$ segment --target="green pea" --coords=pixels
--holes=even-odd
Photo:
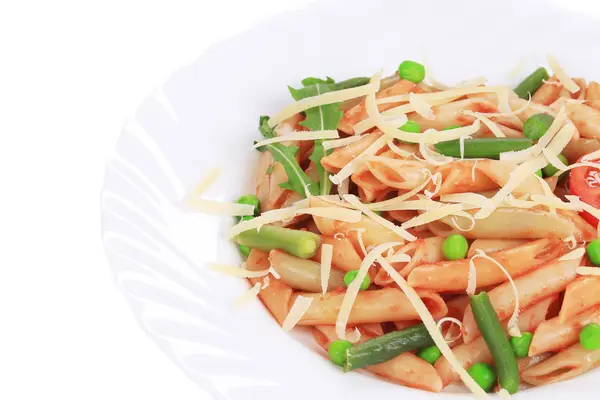
[[[451,125],[442,129],[445,130],[451,130],[460,128],[463,126],[457,125]]]
[[[441,352],[437,346],[431,346],[421,349],[417,354],[417,356],[423,359],[429,363],[433,365],[441,356]]]
[[[486,392],[491,390],[494,386],[496,382],[496,374],[492,366],[488,364],[484,363],[474,363],[468,370],[469,375],[473,378],[478,385]]]
[[[406,132],[416,133],[420,133],[421,131],[420,125],[416,122],[408,120],[403,126],[402,125],[399,129]]]
[[[239,251],[246,257],[248,257],[251,251],[251,248],[247,246],[239,244]]]
[[[559,170],[551,164],[548,164],[547,166],[542,169],[544,176],[549,177],[555,175]],[[568,166],[569,164],[567,159],[564,155],[560,154],[557,157],[562,163]]]
[[[410,81],[414,83],[420,83],[425,77],[425,68],[422,64],[408,60],[404,60],[399,66],[398,71],[400,78]]]
[[[444,257],[448,260],[456,260],[465,258],[468,252],[468,248],[469,246],[466,238],[459,234],[452,234],[445,239],[442,246],[442,250]]]
[[[589,259],[593,264],[597,266],[600,265],[600,239],[595,239],[588,244],[586,249],[587,255]]]
[[[548,114],[540,113],[541,114],[536,114],[527,119],[523,126],[523,132],[524,136],[533,140],[537,140],[541,138],[548,130],[555,118]]]
[[[595,323],[591,323],[583,328],[580,333],[580,343],[585,349],[594,351],[600,349],[600,325]]]
[[[541,178],[543,178],[542,170],[538,170],[534,173]]]
[[[329,346],[328,352],[330,360],[334,363],[338,365],[343,366],[345,362],[346,358],[346,350],[352,347],[352,343],[348,341],[344,340],[337,340],[332,342]]]
[[[344,277],[344,282],[347,287],[355,280],[357,276],[359,271],[355,270],[354,271],[350,271],[345,274]],[[360,290],[367,290],[369,287],[371,283],[370,279],[368,275],[366,275],[362,282],[360,286]]]
[[[529,348],[532,341],[532,337],[533,337],[532,333],[528,332],[524,332],[520,337],[514,336],[510,338],[510,343],[517,358],[524,358],[528,356]]]

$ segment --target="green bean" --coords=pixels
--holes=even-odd
[[[528,99],[530,95],[533,96],[533,95],[549,77],[549,76],[545,68],[540,67],[523,80],[514,90],[514,91],[520,98],[524,99]]]
[[[239,244],[265,251],[270,251],[276,249],[280,249],[301,258],[310,258],[314,256],[320,244],[320,240],[319,236],[311,232],[285,228],[274,226],[264,226],[259,229],[253,229],[240,233],[235,239]]]
[[[464,158],[480,158],[499,159],[500,154],[504,152],[521,150],[526,149],[532,146],[532,140],[527,138],[476,138],[474,139],[468,139],[464,140]],[[438,152],[444,155],[454,157],[460,157],[460,139],[436,143],[434,146]]]
[[[519,382],[519,370],[514,352],[510,343],[486,292],[482,292],[478,294],[470,296],[470,303],[475,320],[480,331],[494,360],[500,385],[511,394],[517,393]]]
[[[346,361],[344,365],[344,371],[347,372],[357,369],[386,362],[403,353],[429,347],[435,344],[424,324],[418,324],[400,331],[391,332],[354,346],[346,351]]]

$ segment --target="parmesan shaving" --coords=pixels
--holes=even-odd
[[[334,239],[338,240],[342,240],[347,236],[344,233],[338,232],[333,235]]]
[[[426,212],[415,217],[400,226],[405,229],[423,225],[432,222],[436,221],[444,217],[458,212],[463,209],[463,204],[448,204]]]
[[[357,240],[363,254],[363,257],[367,255],[368,252],[366,248],[363,240],[362,235],[366,230],[363,228],[354,228],[346,230],[346,233],[353,231],[357,232]]]
[[[570,201],[569,202],[577,205],[581,207],[581,209],[587,212],[593,216],[598,219],[600,219],[600,210],[580,200],[579,197],[571,195],[566,195],[565,198]],[[600,236],[600,225],[599,223],[597,228],[598,236]]]
[[[270,269],[271,274],[274,278],[278,280],[278,279],[282,278],[281,277],[277,271],[271,266]]]
[[[403,243],[397,242],[390,242],[379,245],[366,255],[360,266],[356,277],[348,287],[342,301],[336,322],[336,333],[339,339],[346,339],[346,328],[352,307],[360,290],[360,286],[365,278],[372,264],[387,250]]]
[[[586,251],[585,248],[578,248],[562,256],[557,260],[561,261],[565,261],[579,259],[584,255]]]
[[[466,294],[470,296],[475,294],[477,286],[476,281],[476,270],[474,262],[474,260],[476,256],[474,256],[469,259],[469,266],[468,281],[466,290]]]
[[[413,153],[407,151],[400,148],[394,143],[393,139],[388,139],[387,144],[391,151],[402,157],[406,158],[410,157]]]
[[[503,399],[504,400],[511,400],[512,398],[510,394],[506,389],[502,388],[501,388],[498,393],[499,397]]]
[[[462,110],[462,114],[475,117],[486,125],[494,135],[496,137],[507,137],[501,130],[497,124],[481,113],[473,112],[469,110]],[[461,157],[462,159],[462,154]]]
[[[241,307],[247,304],[253,300],[257,296],[261,289],[261,283],[256,283],[252,288],[243,294],[234,301],[234,306],[237,307]]]
[[[265,270],[257,271],[252,271],[242,268],[235,266],[221,264],[215,263],[209,263],[208,266],[211,270],[227,275],[234,277],[245,278],[257,278],[261,277],[266,276],[274,270],[271,268]]]
[[[195,211],[202,213],[211,215],[234,216],[244,216],[253,215],[255,211],[255,205],[221,202],[212,200],[189,197],[186,200],[186,204]]]
[[[576,268],[576,273],[580,275],[596,276],[600,276],[600,268],[596,267],[580,267]]]
[[[230,228],[228,233],[230,238],[235,236],[245,231],[262,227],[263,225],[291,219],[300,214],[308,214],[348,222],[359,222],[361,217],[359,212],[341,207],[320,207],[306,208],[288,207],[288,208],[273,210],[265,212],[260,216],[246,221],[242,221]]]
[[[519,114],[520,114],[526,110],[531,107],[531,96],[529,96],[529,98],[526,104],[522,107],[516,110],[515,110],[508,112],[501,112],[487,113],[481,112],[477,114],[482,115],[489,117],[506,117],[515,116]]]
[[[434,184],[435,186],[433,191],[425,190],[424,189],[424,194],[429,198],[431,198],[436,195],[439,191],[441,187],[442,181],[442,175],[439,171],[431,176],[431,180]],[[427,173],[431,174],[429,170],[424,170],[428,172]]]
[[[465,137],[461,137],[459,140],[459,144],[460,158],[462,160],[464,160],[464,143]]]
[[[570,249],[574,249],[576,247],[577,243],[576,239],[574,235],[572,235],[563,239],[563,242],[567,243],[567,247]]]
[[[567,203],[560,200],[559,198],[552,194],[552,196],[544,195],[531,195],[531,200],[538,205],[542,205],[551,208],[556,209],[560,209],[576,211],[581,211],[581,207],[576,204]]]
[[[357,135],[353,136],[348,136],[350,137],[334,140],[330,140],[323,142],[323,147],[325,150],[329,150],[334,148],[343,147],[347,146],[360,140],[364,137],[363,136]]]
[[[296,131],[282,136],[278,136],[271,138],[266,139],[256,143],[253,146],[253,148],[261,147],[269,144],[290,141],[316,140],[321,139],[334,139],[339,138],[339,134],[337,130],[322,130],[318,131]]]
[[[493,202],[489,199],[481,194],[475,193],[458,193],[456,194],[449,194],[441,196],[440,199],[441,202],[456,203],[463,203],[476,206],[480,208],[485,208],[493,206]]]
[[[359,97],[364,96],[371,92],[375,93],[379,90],[380,84],[380,80],[379,79],[366,85],[331,92],[327,92],[317,96],[309,97],[302,99],[291,104],[286,107],[279,113],[269,120],[269,126],[273,127],[282,121],[308,109],[324,105],[341,102]]]
[[[322,292],[324,295],[327,291],[329,278],[330,276],[332,260],[333,250],[333,246],[329,244],[321,244],[321,267],[320,276],[321,280]]]
[[[574,93],[578,92],[580,89],[579,87],[567,74],[554,56],[548,53],[547,57],[547,61],[550,67],[558,79],[569,92]]]
[[[427,136],[436,131],[428,129],[420,135],[419,142],[419,150],[425,161],[430,164],[438,166],[444,165],[449,163],[453,161],[453,158],[451,157],[444,156],[428,148],[428,147],[425,143]]]
[[[349,185],[350,183],[349,178],[345,178],[347,179],[342,180],[338,186],[337,184],[338,193],[340,196],[349,193]]]
[[[199,197],[214,183],[221,173],[221,167],[216,167],[211,169],[200,183],[192,190],[188,193],[187,197]]]
[[[378,215],[361,203],[357,197],[353,195],[344,195],[343,199],[353,206],[353,207],[362,212],[374,221],[396,233],[399,236],[408,241],[415,241],[417,238],[411,234],[401,227],[396,226],[396,225]]]
[[[442,325],[446,322],[450,322],[458,326],[459,328],[459,334],[455,337],[451,339],[448,338],[448,336],[444,337],[445,341],[448,343],[452,343],[457,340],[461,337],[462,323],[461,321],[455,318],[451,317],[444,317],[437,322],[437,326],[441,333],[442,331]]]
[[[409,104],[413,106],[416,113],[428,120],[435,120],[436,117],[431,108],[431,105],[425,100],[419,96],[414,93],[409,93]]]
[[[556,153],[552,152],[550,149],[546,148],[545,147],[542,151],[543,155],[545,156],[549,163],[560,171],[564,171],[568,170],[567,166],[557,157]]]
[[[409,286],[405,279],[384,259],[379,259],[380,264],[383,268],[406,295],[419,315],[423,323],[430,334],[434,342],[453,369],[460,377],[465,384],[477,397],[482,398],[488,397],[487,393],[479,386],[462,366],[446,342],[431,314],[419,296],[413,288]]]
[[[507,326],[509,335],[514,336],[522,336],[518,325],[519,305],[519,294],[515,284],[511,276],[502,264],[487,255],[484,251],[480,249],[476,249],[475,252],[476,254],[470,259],[473,260],[476,258],[482,258],[486,259],[496,265],[505,274],[509,281],[512,287],[514,293],[515,301],[515,307],[512,315],[508,322],[508,326]]]
[[[309,308],[313,300],[313,297],[305,297],[298,295],[282,324],[283,331],[290,331],[300,320]]]
[[[505,90],[505,88],[501,86],[493,87],[495,86],[472,86],[468,87],[460,87],[438,92],[417,94],[417,96],[428,102],[434,100],[462,97],[470,94],[485,93],[496,93]],[[410,101],[410,94],[404,94],[402,95],[392,96],[381,98],[376,100],[377,104],[382,104],[396,102],[406,102]]]
[[[474,229],[476,223],[475,219],[471,214],[467,213],[464,211],[459,211],[452,216],[452,221],[455,227],[459,230],[463,232],[468,232]],[[470,224],[468,228],[464,228],[459,225],[458,223],[457,216],[463,217],[468,219]]]
[[[263,280],[263,285],[262,283],[261,290],[262,290],[266,289],[270,284],[270,280],[268,276],[266,276]]]
[[[432,179],[432,175],[430,174],[429,178],[422,184],[416,187],[408,192],[391,199],[380,202],[367,204],[364,206],[372,210],[385,211],[389,211],[396,210],[395,206],[396,207],[400,207],[403,202],[408,199],[414,196],[426,187]]]
[[[593,152],[583,156],[581,159],[582,162],[584,162],[592,160],[600,159],[600,150],[597,150]]]

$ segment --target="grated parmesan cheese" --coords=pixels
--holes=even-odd
[[[261,147],[269,144],[290,141],[316,140],[321,139],[334,139],[339,138],[339,134],[337,130],[322,130],[318,131],[295,131],[285,135],[266,139],[256,143],[253,146],[253,148]]]
[[[491,120],[486,116],[484,114],[475,112],[468,110],[461,110],[464,115],[472,116],[483,122],[483,124],[487,126],[494,135],[496,137],[507,137],[501,130],[497,124]]]
[[[213,167],[207,174],[204,178],[201,183],[200,183],[192,190],[188,193],[187,197],[199,197],[214,183],[221,173],[221,167]]]
[[[329,150],[334,148],[343,147],[347,146],[360,140],[364,137],[363,136],[357,135],[353,136],[348,136],[350,137],[334,140],[330,140],[323,142],[323,147],[325,150]]]
[[[353,195],[344,195],[342,198],[358,210],[365,214],[374,221],[396,233],[399,236],[408,241],[414,241],[418,238],[411,234],[401,227],[397,226],[391,222],[378,215],[361,203],[357,197]]]
[[[600,276],[600,268],[596,267],[580,267],[576,268],[576,273],[580,275],[596,276]]]
[[[460,377],[464,383],[477,397],[482,398],[488,397],[487,393],[479,386],[461,365],[446,342],[431,314],[419,296],[413,288],[409,286],[405,279],[384,259],[379,258],[379,262],[382,267],[406,295],[421,318],[422,321],[439,350],[449,363],[453,369]]]
[[[212,200],[190,197],[185,200],[187,206],[198,212],[211,215],[234,216],[244,216],[253,215],[255,210],[255,205],[221,202]]]
[[[431,105],[425,100],[421,97],[414,93],[409,93],[409,103],[414,109],[416,113],[429,120],[435,120],[436,117],[432,110]]]
[[[269,276],[266,276],[263,280],[263,285],[262,283],[261,290],[262,290],[266,289],[270,284],[270,280]]]
[[[582,258],[586,251],[585,248],[579,248],[567,253],[559,258],[559,261],[565,261],[578,259]]]
[[[283,331],[290,331],[300,320],[309,308],[312,303],[313,298],[304,297],[299,295],[290,309],[287,315],[282,324]]]
[[[550,54],[547,55],[547,60],[550,67],[560,82],[569,92],[574,93],[578,92],[580,89],[579,87],[567,74],[554,56]]]
[[[484,93],[496,93],[507,90],[502,86],[472,86],[470,87],[460,87],[438,92],[417,94],[417,96],[428,102],[432,100],[435,100],[451,98],[457,98],[471,94]],[[402,94],[404,95],[399,95],[380,98],[376,100],[377,104],[382,104],[396,102],[406,102],[410,101],[410,94]]]
[[[348,178],[355,172],[357,168],[365,157],[372,155],[374,155],[386,145],[388,139],[385,134],[384,134],[371,144],[367,149],[357,156],[351,161],[344,166],[337,174],[330,176],[331,183],[338,185],[344,180]]]
[[[367,255],[368,252],[365,246],[363,239],[362,234],[366,231],[365,228],[354,228],[346,230],[346,234],[353,231],[357,232],[357,240],[359,244],[359,246],[363,254],[363,257]]]
[[[456,337],[451,339],[446,335],[447,336],[443,338],[446,342],[447,343],[452,343],[459,339],[461,336],[462,326],[462,322],[459,320],[455,318],[451,317],[445,317],[440,319],[437,323],[437,326],[441,333],[442,331],[442,325],[446,322],[450,322],[458,326],[459,328],[459,333]]]
[[[436,221],[444,217],[458,212],[463,210],[463,204],[448,204],[426,212],[415,217],[401,225],[403,229],[406,229],[426,224],[431,222]]]
[[[321,267],[320,276],[321,280],[322,292],[324,295],[327,291],[329,278],[330,276],[332,260],[333,252],[333,246],[329,244],[321,244]]]
[[[256,298],[261,289],[261,283],[256,283],[252,288],[243,294],[234,301],[234,306],[237,307],[241,307],[246,305],[250,302],[255,298]]]
[[[286,107],[279,113],[269,120],[269,126],[274,127],[280,122],[308,109],[324,105],[341,102],[359,97],[364,96],[371,92],[375,93],[379,90],[380,84],[379,78],[376,82],[372,81],[366,85],[331,92],[327,92],[317,96],[309,97],[302,99],[291,104]]]

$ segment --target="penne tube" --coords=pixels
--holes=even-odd
[[[574,260],[561,261],[555,260],[513,280],[518,293],[519,307],[526,308],[548,297],[563,291],[567,285],[577,277],[576,269],[580,262],[579,258]],[[514,310],[516,301],[514,291],[509,281],[491,290],[488,294],[500,321],[510,317]],[[463,340],[468,344],[481,335],[476,323],[470,306],[466,309],[463,321]]]
[[[391,264],[403,277],[407,277],[412,270],[421,264],[438,262],[444,259],[442,251],[442,245],[445,238],[439,237],[431,237],[411,242],[400,248],[395,251],[394,255],[401,254],[407,254],[412,258],[407,262],[391,262]],[[386,286],[394,284],[393,280],[385,270],[380,269],[375,278],[374,283],[380,286]],[[393,254],[389,259],[393,259]]]
[[[578,376],[595,368],[600,366],[600,350],[592,351],[584,349],[579,343],[577,343],[542,362],[532,367],[525,370],[522,375],[523,380],[528,383],[535,386],[543,385],[563,381]]]
[[[591,107],[595,109],[600,111],[600,84],[592,80],[588,85],[585,95],[586,104]]]
[[[350,239],[355,248],[361,254],[361,245],[361,239],[365,247],[375,246],[383,243],[392,242],[403,242],[405,240],[392,231],[369,218],[370,217],[363,216],[360,222],[350,223],[331,219],[323,217],[312,216],[319,230],[323,235],[333,237],[341,235]],[[330,207],[334,205],[322,199],[315,197],[310,197],[310,207]]]
[[[280,276],[280,281],[293,289],[298,290],[317,293],[322,292],[321,279],[321,267],[320,263],[310,260],[298,258],[280,250],[272,250],[269,254],[268,260],[273,268]],[[327,290],[331,291],[345,287],[344,280],[344,273],[336,269],[331,269],[327,286]]]
[[[322,244],[328,244],[333,247],[332,262],[332,266],[340,270],[345,272],[359,269],[362,261],[362,258],[356,250],[351,241],[347,238],[336,238],[328,236],[321,236]],[[321,262],[321,252],[319,249],[314,257],[316,261]]]
[[[545,82],[533,95],[531,98],[532,102],[548,106],[557,100],[563,88],[563,86],[560,82],[556,77],[557,76],[553,76]]]
[[[448,194],[472,192],[482,192],[491,190],[495,190],[499,188],[498,184],[491,179],[483,172],[478,169],[479,160],[466,160],[453,162],[439,167],[435,172],[441,174],[441,185],[439,190],[434,197],[437,197]],[[432,182],[427,189],[432,192],[434,185]]]
[[[477,239],[470,245],[467,257],[471,257],[476,254],[476,250],[480,250],[486,253],[492,253],[513,248],[527,243],[527,240],[519,239]]]
[[[460,100],[445,104],[433,106],[432,110],[436,118],[432,120],[427,119],[416,113],[409,113],[408,118],[418,123],[422,130],[431,129],[442,130],[449,126],[456,125],[465,126],[473,124],[476,118],[463,113],[463,109],[475,112],[489,113],[498,111],[496,105],[482,98],[471,98]]]
[[[529,352],[530,357],[536,355],[550,351],[556,351],[571,345],[579,340],[579,334],[582,328],[591,323],[595,323],[600,324],[600,307],[595,307],[562,323],[561,322],[559,316],[544,322],[537,328],[533,336]]]
[[[385,288],[377,290],[360,291],[357,296],[348,320],[348,324],[352,325],[370,323],[380,323],[388,321],[415,320],[420,318],[418,314],[407,297],[399,288]],[[330,292],[324,295],[312,293],[298,293],[293,296],[292,301],[299,295],[313,299],[311,306],[299,321],[298,325],[332,325],[336,323],[345,292]],[[447,314],[447,308],[443,299],[436,293],[419,289],[418,293],[432,315],[436,318],[441,318]]]
[[[363,331],[368,335],[372,337],[380,336],[384,334],[384,332],[381,323],[370,323],[368,324],[362,324],[358,326],[359,330]]]
[[[502,264],[511,276],[515,277],[523,274],[548,261],[553,260],[563,254],[566,250],[566,244],[559,239],[541,239],[536,241],[532,241],[516,247],[488,254],[492,258]],[[429,289],[439,292],[461,292],[467,289],[469,273],[469,258],[452,261],[446,261],[418,266],[408,275],[408,282],[412,287]],[[474,261],[476,272],[476,279],[477,287],[485,287],[507,281],[506,275],[493,263],[485,259],[479,258]]]
[[[461,216],[448,216],[427,225],[429,229],[438,236],[446,236],[458,233],[470,239],[503,239],[507,238],[518,239],[538,239],[552,237],[565,238],[573,235],[578,242],[591,241],[596,237],[595,229],[576,213],[571,211],[559,210],[554,213],[539,209],[525,209],[505,207],[495,209],[487,218],[475,220],[473,228],[467,231],[461,231],[457,227],[468,227],[471,223],[468,218]],[[466,213],[474,214],[476,210],[467,210]]]
[[[591,138],[600,139],[600,111],[597,110],[585,104],[577,103],[571,103],[567,105],[567,114],[583,138]]]
[[[420,161],[397,159],[395,153],[389,151],[377,156],[371,156],[364,159],[364,169],[352,175],[352,181],[360,187],[370,184],[373,189],[379,189],[389,187],[402,190],[411,190],[423,184],[428,177],[423,171],[426,170],[432,172],[436,169],[429,164]],[[373,178],[376,183],[370,182]]]
[[[376,365],[372,365],[365,368],[369,371],[405,386],[425,390],[432,392],[440,392],[443,388],[441,380],[433,366],[432,366],[424,360],[411,353],[403,353],[389,361]],[[313,328],[313,335],[317,343],[327,352],[329,344],[337,339],[334,326],[324,325],[318,325]],[[361,343],[373,337],[367,334],[361,335]]]
[[[467,344],[460,344],[453,348],[453,352],[463,368],[467,369],[476,362],[491,363],[493,359],[484,340],[481,336]],[[554,295],[547,298],[523,311],[519,320],[519,327],[522,332],[532,332],[544,321],[550,305],[557,299],[558,295]],[[435,365],[436,370],[442,380],[444,387],[451,383],[459,381],[459,377],[445,358],[440,358]],[[519,365],[529,365],[528,359],[519,360]]]
[[[288,286],[279,280],[271,278],[268,286],[260,290],[258,296],[281,326],[287,315],[292,304],[291,299],[294,291]],[[270,265],[267,253],[253,249],[250,253],[246,262],[246,269],[253,271],[258,271],[268,269]],[[264,279],[256,278],[248,279],[253,285],[257,283],[262,283]]]
[[[562,154],[566,157],[570,164],[576,163],[580,158],[587,154],[591,153],[595,151],[600,150],[600,141],[595,138],[578,138],[570,141],[568,145],[563,150]],[[600,100],[599,102],[599,108],[600,106]]]
[[[364,99],[363,101],[351,108],[345,111],[343,116],[338,125],[337,129],[347,134],[354,134],[354,125],[368,117]],[[376,99],[405,94],[415,90],[416,86],[414,83],[406,80],[400,80],[388,88],[381,90],[376,94]],[[378,106],[379,111],[382,112],[402,104],[403,103],[385,103]]]
[[[559,315],[559,320],[563,322],[599,304],[600,304],[600,276],[581,276],[569,284],[566,288],[562,305]]]
[[[332,173],[336,173],[362,153],[374,143],[378,139],[382,136],[382,132],[376,131],[362,136],[360,140],[343,147],[337,148],[330,154],[322,158],[321,161],[323,168]]]

